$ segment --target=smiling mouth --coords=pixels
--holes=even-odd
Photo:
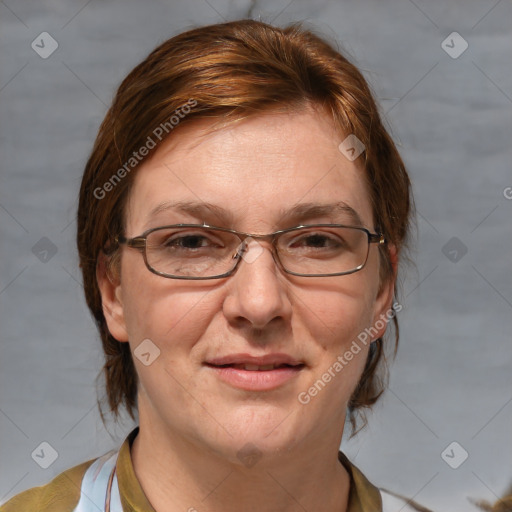
[[[284,369],[293,369],[298,370],[305,366],[301,363],[295,364],[276,364],[256,365],[257,364],[242,363],[236,364],[232,364],[216,365],[212,364],[208,364],[208,366],[216,368],[231,368],[239,370],[252,371],[270,371]]]
[[[217,364],[211,363],[206,363],[206,367],[208,367],[219,380],[231,387],[250,392],[260,392],[271,391],[282,387],[287,384],[291,384],[302,372],[306,367],[304,363],[293,361],[285,363],[278,361],[271,363],[265,361],[259,362],[238,362],[225,363],[219,360]]]

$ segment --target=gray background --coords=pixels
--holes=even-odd
[[[33,485],[43,484],[68,467],[97,456],[117,446],[133,425],[129,422],[104,430],[98,415],[94,380],[101,365],[100,344],[84,301],[74,242],[76,201],[82,170],[97,130],[116,87],[127,72],[161,41],[192,26],[249,16],[282,25],[294,20],[308,20],[319,32],[338,42],[358,63],[375,90],[413,179],[418,211],[417,238],[412,255],[416,262],[403,281],[402,342],[392,373],[390,388],[370,419],[370,427],[351,442],[344,443],[344,449],[373,482],[409,496],[437,511],[474,511],[467,497],[494,501],[512,481],[512,346],[511,342],[512,274],[510,270],[512,193],[512,77],[510,56],[512,45],[512,1],[322,0],[235,1],[93,0],[5,0],[0,3],[1,42],[0,71],[1,144],[2,148],[0,199],[1,246],[0,293],[1,322],[0,415],[0,502]],[[59,453],[49,469],[40,468],[30,455],[45,440]],[[46,30],[60,45],[51,56],[43,60],[30,46]],[[470,46],[457,58],[450,57],[441,44],[455,30]],[[470,458],[453,470],[440,455],[453,440],[461,445],[448,454],[453,465],[465,450]],[[462,40],[448,40],[452,53],[461,49]]]

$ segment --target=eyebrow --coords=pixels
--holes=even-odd
[[[171,201],[161,203],[151,210],[148,216],[148,220],[162,212],[166,212],[172,210],[182,213],[186,213],[199,219],[212,218],[217,222],[229,224],[233,223],[233,216],[229,211],[215,204],[204,202],[186,201],[172,202]]]
[[[281,218],[283,222],[301,222],[310,218],[337,215],[345,215],[352,224],[359,226],[363,226],[362,220],[357,211],[343,201],[339,201],[334,203],[321,204],[315,203],[301,203],[287,210],[281,210]]]
[[[312,218],[325,216],[340,215],[347,217],[349,222],[357,226],[363,226],[362,220],[357,211],[343,201],[337,201],[339,202],[322,204],[316,203],[304,203],[298,204],[288,209],[281,209],[279,213],[279,218],[282,223],[290,223],[295,222],[300,223]],[[205,222],[205,219],[210,219],[220,224],[232,226],[234,222],[233,214],[220,206],[210,203],[204,202],[186,201],[172,202],[170,201],[161,203],[151,210],[147,217],[149,219],[163,212],[172,211],[189,214]]]

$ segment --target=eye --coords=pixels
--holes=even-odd
[[[310,247],[321,248],[336,246],[340,245],[338,240],[334,239],[332,236],[328,236],[324,234],[314,233],[316,234],[310,234],[303,237],[299,241],[300,244]]]
[[[297,249],[324,249],[331,250],[335,249],[339,250],[346,247],[346,242],[339,236],[333,233],[323,232],[307,232],[295,237],[288,242],[287,247],[292,250]]]
[[[158,251],[191,252],[201,252],[226,247],[222,236],[211,231],[190,229],[186,230],[168,229],[153,231],[148,239],[148,246],[154,250]]]
[[[172,247],[188,249],[196,249],[211,246],[212,242],[210,239],[203,235],[195,234],[181,234],[177,236],[170,237],[164,241],[163,246],[168,247]]]

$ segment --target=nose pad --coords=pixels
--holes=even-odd
[[[240,243],[236,249],[235,258],[242,258],[245,262],[250,264],[254,262],[264,252],[264,248],[257,240],[252,237],[247,237],[244,241]]]

